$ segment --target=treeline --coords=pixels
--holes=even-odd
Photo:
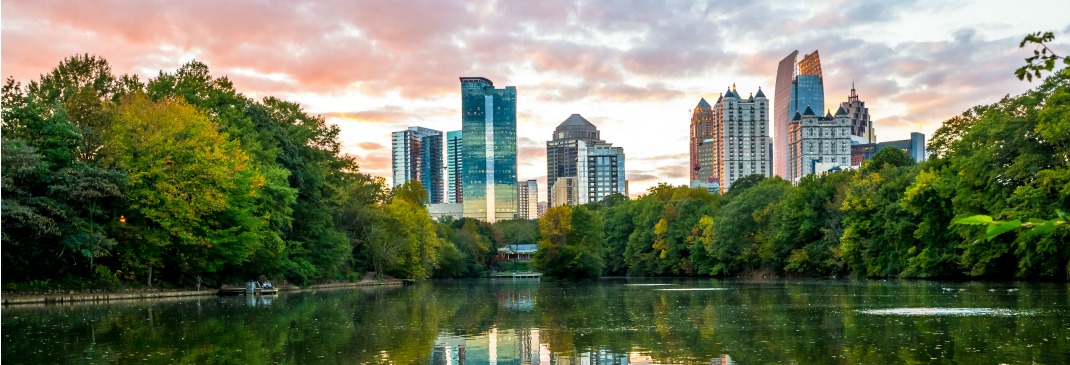
[[[884,148],[859,169],[804,177],[796,187],[779,178],[748,176],[734,183],[724,195],[709,194],[705,190],[658,185],[636,201],[617,196],[587,206],[551,208],[540,221],[540,249],[534,264],[549,275],[565,277],[595,277],[601,275],[666,276],[705,276],[774,275],[825,277],[859,276],[864,277],[1028,279],[1068,280],[1070,269],[1070,230],[1065,215],[1070,208],[1070,73],[1065,69],[1046,79],[1036,90],[971,109],[943,123],[930,140],[930,159],[918,165],[900,149]],[[957,224],[954,219],[982,215],[1011,222],[1007,229],[982,225]]]
[[[477,275],[491,268],[497,245],[505,240],[517,241],[507,222],[497,227],[469,220],[440,224],[431,220],[422,203],[427,196],[417,184],[388,190],[383,180],[359,172],[359,161],[340,152],[339,129],[295,104],[269,96],[258,101],[240,94],[226,77],[212,77],[206,65],[195,61],[146,81],[130,75],[114,76],[106,59],[83,54],[63,60],[56,68],[25,85],[8,78],[2,89],[2,241],[4,290],[172,285],[189,286],[266,278],[300,284],[320,281],[357,279],[370,270],[406,278]]]

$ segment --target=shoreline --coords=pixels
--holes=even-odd
[[[73,292],[62,294],[0,294],[0,303],[3,307],[29,305],[59,305],[76,303],[148,300],[167,298],[203,297],[218,296],[219,289],[162,291],[155,289],[135,290],[127,292]],[[400,280],[366,280],[357,282],[330,283],[311,285],[307,287],[299,287],[289,286],[275,288],[281,292],[292,292],[310,290],[356,287],[381,286],[402,286],[404,282]]]

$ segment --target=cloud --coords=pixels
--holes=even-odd
[[[820,50],[825,77],[826,108],[833,109],[845,99],[853,81],[873,116],[879,137],[897,138],[913,130],[932,132],[940,121],[974,105],[996,102],[1001,95],[1018,93],[1036,84],[1020,82],[1011,75],[1030,51],[1017,49],[1023,23],[1039,29],[1062,29],[1053,46],[1070,49],[1070,23],[1056,15],[1070,11],[1065,3],[1052,3],[1044,14],[1014,15],[1015,5],[882,2],[791,3],[765,0],[719,3],[660,1],[458,1],[414,0],[403,3],[330,0],[311,2],[262,2],[257,0],[156,2],[122,0],[76,1],[4,1],[0,68],[18,81],[33,80],[72,54],[87,53],[107,57],[116,74],[135,73],[146,79],[195,59],[208,64],[215,76],[228,76],[242,93],[256,97],[274,95],[297,101],[340,127],[347,152],[360,157],[363,169],[389,177],[388,132],[417,125],[445,131],[459,128],[459,76],[478,75],[493,79],[498,86],[518,85],[518,150],[521,173],[539,177],[545,169],[545,139],[569,113],[582,113],[602,129],[604,137],[627,150],[633,192],[659,181],[679,182],[687,177],[686,128],[690,115],[685,113],[703,95],[712,97],[737,80],[741,90],[761,86],[767,95],[774,96],[776,64],[792,50]],[[933,13],[948,18],[947,22],[928,21]]]

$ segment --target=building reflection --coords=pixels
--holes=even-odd
[[[638,352],[616,353],[601,349],[566,354],[552,353],[545,344],[540,341],[540,331],[536,329],[504,330],[493,329],[476,336],[457,336],[443,333],[436,339],[430,358],[430,364],[437,365],[487,364],[496,365],[533,365],[542,364],[565,365],[595,365],[610,364],[649,365],[668,364],[672,362],[660,362],[650,356]],[[728,354],[723,354],[719,357],[704,362],[711,365],[730,365],[734,363]]]

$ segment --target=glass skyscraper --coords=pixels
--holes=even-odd
[[[446,194],[446,203],[459,203],[463,202],[462,178],[463,162],[463,152],[462,131],[447,131],[446,154],[447,163]]]
[[[770,119],[773,123],[774,139],[773,164],[774,174],[790,181],[792,177],[789,167],[789,126],[796,113],[800,113],[809,107],[817,113],[824,111],[823,78],[818,50],[806,55],[802,59],[798,59],[799,52],[795,50],[782,60],[778,65],[774,103],[774,113]]]
[[[462,107],[462,134],[463,156],[462,164],[463,216],[490,222],[513,219],[517,216],[518,197],[516,129],[516,88],[511,86],[500,89],[494,88],[492,81],[482,77],[461,77]]]
[[[594,125],[579,114],[573,114],[556,127],[551,140],[547,142],[547,195],[550,206],[558,206],[563,204],[553,201],[556,199],[552,192],[558,177],[574,177],[578,175],[577,167],[579,144],[580,140],[589,146],[603,142],[600,138],[600,132]]]
[[[406,130],[392,132],[392,152],[393,186],[399,186],[410,180],[420,181],[428,193],[429,203],[435,204],[442,203],[443,184],[442,177],[442,132],[431,129],[419,127],[411,127]]]

